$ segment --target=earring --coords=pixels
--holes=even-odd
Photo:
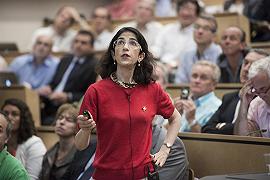
[[[138,61],[138,67],[140,67],[140,61]]]
[[[113,64],[115,65],[116,63],[115,59]]]

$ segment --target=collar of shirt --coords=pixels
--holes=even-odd
[[[179,28],[178,28],[180,32],[185,33],[193,32],[194,28],[194,24],[192,24],[186,27],[182,27],[181,23],[179,22],[178,24]]]
[[[85,57],[78,57],[74,56],[73,61],[75,61],[75,63],[78,62],[78,64],[83,64],[85,61]]]
[[[219,67],[224,68],[229,67],[229,63],[226,56],[223,54],[222,54],[220,58],[219,65],[218,63]],[[241,54],[239,59],[240,59],[238,62],[238,68],[239,70],[239,66],[240,68],[243,60],[243,54]]]
[[[201,106],[204,102],[208,100],[211,96],[215,96],[214,92],[211,92],[207,94],[203,96],[202,96],[199,98],[194,100],[194,102],[196,106],[197,107]]]
[[[48,55],[42,63],[41,65],[46,65],[44,66],[50,67],[50,66],[52,62],[51,63],[52,57],[51,55]],[[34,59],[35,59],[33,54],[32,53],[28,59],[27,58],[27,63],[30,64],[30,63],[34,63]]]

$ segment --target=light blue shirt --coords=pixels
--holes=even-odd
[[[185,52],[181,58],[181,63],[180,63],[176,72],[175,79],[175,83],[189,83],[190,81],[190,80],[192,65],[195,63],[200,60],[206,60],[214,63],[217,64],[217,61],[219,56],[222,52],[222,50],[220,46],[214,43],[212,43],[203,53],[202,55],[199,55],[197,51],[197,47],[192,50]]]
[[[196,104],[195,120],[201,127],[205,125],[221,104],[222,103],[220,99],[215,96],[214,92],[211,92],[207,94],[195,100],[194,99],[195,106]],[[185,115],[185,111],[181,119],[181,126],[179,132],[190,132],[191,130],[188,122]]]
[[[34,63],[34,56],[31,54],[27,54],[18,57],[13,60],[9,67],[10,70],[16,74],[19,79],[20,84],[22,84],[26,83],[30,84],[33,89],[36,89],[42,86],[49,84],[52,79],[57,67],[59,60],[58,58],[52,56],[48,56],[43,63],[37,66]]]

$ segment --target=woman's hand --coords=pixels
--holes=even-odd
[[[162,167],[165,163],[169,154],[170,150],[170,148],[168,148],[164,145],[162,145],[159,151],[160,152],[158,152],[152,156],[152,160],[154,161],[157,166]]]
[[[94,129],[96,128],[96,124],[92,117],[91,113],[90,115],[91,117],[89,119],[86,117],[82,115],[79,115],[77,118],[77,122],[79,126],[82,131],[90,131],[90,132]]]

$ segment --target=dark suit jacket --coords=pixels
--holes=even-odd
[[[95,152],[96,150],[96,135],[91,135],[91,140],[89,145],[85,150],[79,151],[76,152],[74,158],[66,172],[62,177],[61,179],[64,180],[76,180],[83,171],[88,162]]]
[[[223,96],[222,103],[220,107],[218,109],[210,119],[205,126],[202,127],[202,133],[208,133],[221,134],[225,134],[232,135],[233,133],[234,124],[232,124],[236,107],[239,100],[239,93],[238,91],[236,92],[229,93]],[[216,126],[219,123],[227,123],[221,129],[217,129]]]
[[[84,62],[83,63],[79,63],[78,65],[74,67],[69,76],[66,84],[63,91],[66,92],[72,93],[73,98],[72,98],[71,102],[75,101],[79,101],[86,91],[90,84],[94,83],[96,80],[97,75],[95,71],[95,67],[97,63],[97,61],[94,57],[93,55],[90,55],[86,57]],[[63,76],[69,65],[72,61],[74,57],[73,55],[67,55],[61,59],[59,64],[57,68],[51,83],[50,84],[51,88],[54,90],[60,82]]]
[[[98,61],[95,59],[93,55],[88,55],[83,62],[78,62],[72,70],[68,77],[68,79],[64,87],[63,91],[67,93],[71,93],[72,94],[72,98],[67,101],[70,103],[80,100],[86,91],[89,86],[90,85],[96,81],[97,75],[95,71],[96,66]],[[43,103],[41,111],[42,120],[42,124],[45,125],[49,125],[54,121],[55,115],[57,110],[61,104],[56,104],[48,99],[47,97],[41,97],[41,99]],[[61,59],[59,64],[53,77],[52,80],[49,85],[51,86],[52,90],[54,90],[61,81],[63,76],[74,57],[73,55],[66,55]]]

